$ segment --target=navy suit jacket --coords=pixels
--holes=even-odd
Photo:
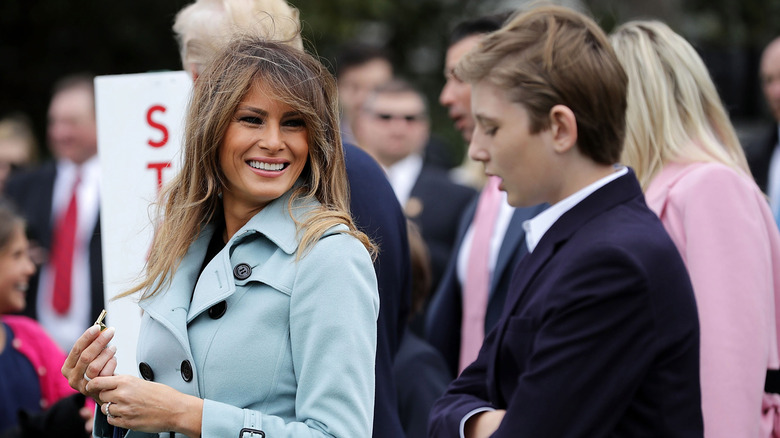
[[[375,400],[373,437],[403,437],[403,431],[399,417],[396,390],[392,367],[405,327],[411,299],[411,272],[406,220],[395,195],[380,166],[364,151],[353,145],[344,144],[347,172],[351,193],[350,209],[357,228],[366,233],[379,248],[379,254],[373,265],[377,273],[380,303],[377,337],[376,372],[376,396]]]
[[[435,290],[445,270],[457,238],[459,219],[469,204],[476,196],[476,191],[472,188],[455,183],[450,178],[447,170],[433,165],[423,165],[415,183],[410,193],[410,200],[407,204],[406,213],[408,218],[417,225],[429,251],[432,271],[431,290]],[[412,207],[414,203],[421,209],[414,212]]]
[[[477,360],[456,379],[433,408],[429,431],[431,437],[458,437],[460,423],[466,414],[483,407],[507,410],[506,415],[493,437],[703,437],[699,375],[699,337],[697,313],[692,288],[683,261],[655,214],[648,207],[632,171],[596,191],[559,218],[542,238],[535,250],[524,258],[515,270],[503,314],[495,329],[487,337]]]
[[[769,169],[773,153],[775,148],[778,143],[778,125],[774,122],[764,135],[746,149],[746,155],[751,172],[758,186],[767,194],[768,189],[768,183]]]
[[[53,229],[52,218],[52,202],[54,185],[56,177],[56,164],[52,162],[46,162],[38,168],[14,175],[6,184],[5,195],[12,201],[19,213],[27,222],[27,235],[33,245],[41,246],[48,254],[51,243]],[[90,320],[96,320],[104,306],[102,259],[102,251],[100,233],[100,220],[99,215],[89,245],[89,256],[91,291],[90,310]],[[40,269],[30,279],[26,306],[24,314],[33,318],[37,318],[37,294]]]
[[[460,219],[457,242],[452,251],[447,267],[439,285],[431,299],[427,311],[425,323],[425,339],[443,355],[452,376],[457,376],[460,351],[462,312],[462,288],[457,276],[457,259],[466,233],[475,213],[478,197],[475,197]],[[498,320],[503,308],[511,275],[515,266],[526,252],[525,233],[521,223],[535,216],[546,208],[546,204],[531,207],[515,209],[500,248],[491,282],[485,320],[485,334],[489,333]]]

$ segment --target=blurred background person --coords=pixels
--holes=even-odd
[[[453,377],[449,372],[446,364],[441,354],[407,327],[393,366],[394,377],[397,384],[399,413],[406,438],[427,438],[427,426],[429,414],[434,402],[443,394]],[[412,271],[412,306],[410,314],[410,320],[422,311],[431,289],[431,276],[430,257],[424,241],[415,224],[409,220],[408,232]]]
[[[37,141],[30,125],[29,119],[25,116],[21,114],[12,114],[0,120],[0,194],[4,191],[6,181],[12,174],[29,167],[38,161],[38,149]]]
[[[76,339],[97,317],[104,306],[101,244],[99,230],[99,194],[100,172],[97,154],[97,141],[93,77],[89,75],[76,75],[63,78],[55,84],[48,114],[47,141],[54,159],[30,171],[14,175],[6,185],[6,194],[16,205],[28,224],[28,234],[41,264],[38,275],[31,277],[26,314],[38,320],[64,350],[68,351]]]
[[[373,89],[365,100],[355,124],[358,144],[375,158],[384,168],[398,200],[407,216],[417,226],[430,253],[432,278],[432,288],[437,286],[451,253],[455,239],[459,217],[476,193],[472,188],[458,184],[451,180],[446,170],[439,167],[424,164],[423,151],[430,136],[430,124],[425,97],[407,81],[395,79]]]
[[[7,202],[3,201],[0,205],[0,438],[21,438],[46,436],[75,437],[85,438],[88,434],[85,429],[85,420],[91,425],[93,404],[84,408],[84,397],[72,390],[59,371],[65,359],[65,354],[44,329],[34,320],[25,316],[13,315],[22,311],[26,305],[26,297],[29,281],[36,268],[29,256],[29,248],[23,219],[15,213]],[[82,417],[79,409],[84,409]]]
[[[780,143],[779,139],[780,127],[780,36],[769,43],[763,51],[760,63],[760,74],[762,89],[773,120],[763,137],[756,141],[747,149],[749,166],[752,174],[759,187],[768,195],[770,204],[776,220],[780,218]]]
[[[457,78],[453,73],[455,66],[466,53],[476,46],[484,35],[498,29],[509,16],[510,12],[484,16],[465,20],[460,22],[451,30],[445,55],[444,72],[445,83],[439,95],[439,103],[447,109],[448,116],[452,121],[456,130],[461,134],[467,145],[470,143],[475,124],[471,110],[471,86]],[[454,177],[461,182],[480,188],[485,184],[484,170],[482,165],[466,156],[460,166],[453,171]]]
[[[742,148],[706,67],[692,46],[663,23],[655,21],[635,21],[619,26],[610,38],[629,79],[626,140],[621,162],[633,167],[644,190],[648,205],[660,218],[683,258],[691,278],[700,320],[700,368],[702,406],[705,437],[758,437],[777,436],[780,404],[780,383],[777,316],[780,293],[780,235],[764,196],[751,178]]]
[[[430,301],[424,325],[425,338],[443,354],[452,374],[457,376],[463,368],[475,359],[485,336],[496,324],[503,308],[511,276],[518,261],[526,254],[524,222],[544,210],[545,206],[514,208],[507,203],[505,193],[498,190],[497,180],[491,179],[481,190],[479,197],[468,205],[460,218],[454,246],[443,276]],[[476,46],[487,33],[498,30],[511,14],[505,13],[462,21],[452,31],[445,64],[446,84],[440,95],[440,102],[449,109],[450,116],[466,142],[470,143],[474,125],[471,109],[471,86],[454,76],[453,70],[462,57]],[[474,164],[484,178],[484,165],[468,158]]]
[[[379,47],[359,42],[352,42],[342,47],[336,57],[335,68],[339,91],[339,99],[341,111],[342,140],[347,143],[356,143],[354,132],[354,124],[365,100],[373,89],[380,85],[389,81],[393,78],[393,65],[386,51]]]
[[[403,434],[398,412],[395,381],[392,372],[392,365],[405,329],[410,303],[411,277],[406,220],[391,187],[379,165],[365,152],[356,146],[344,142],[344,152],[350,192],[350,211],[358,229],[366,233],[380,249],[374,263],[379,287],[380,309],[377,324],[376,389],[373,437],[397,437]],[[302,48],[301,36],[297,31],[300,27],[297,11],[283,0],[197,0],[184,8],[177,14],[173,29],[179,42],[184,69],[196,73],[214,54],[219,42],[232,32],[268,37],[285,42],[297,48]],[[194,53],[189,50],[193,47],[211,48]],[[221,24],[215,27],[203,25],[203,21]],[[289,27],[280,23],[295,24]],[[257,20],[245,20],[254,16]],[[197,73],[192,77],[197,80]]]

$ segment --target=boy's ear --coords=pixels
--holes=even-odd
[[[555,152],[563,153],[571,149],[577,142],[577,127],[576,118],[573,112],[568,106],[558,104],[552,107],[550,111],[550,126]]]

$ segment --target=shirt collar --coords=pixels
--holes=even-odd
[[[628,168],[624,166],[620,166],[616,165],[616,170],[609,175],[602,178],[581,189],[573,194],[554,204],[544,211],[533,218],[523,222],[523,227],[525,231],[527,248],[529,253],[533,252],[537,245],[544,235],[560,217],[591,194],[612,181],[628,173]]]

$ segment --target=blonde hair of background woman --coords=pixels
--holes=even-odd
[[[656,21],[631,21],[617,28],[609,38],[629,78],[626,139],[621,161],[634,169],[644,190],[665,164],[672,162],[693,162],[710,161],[719,162],[745,174],[750,175],[743,149],[704,63],[695,50],[686,40],[671,30],[666,24]]]

